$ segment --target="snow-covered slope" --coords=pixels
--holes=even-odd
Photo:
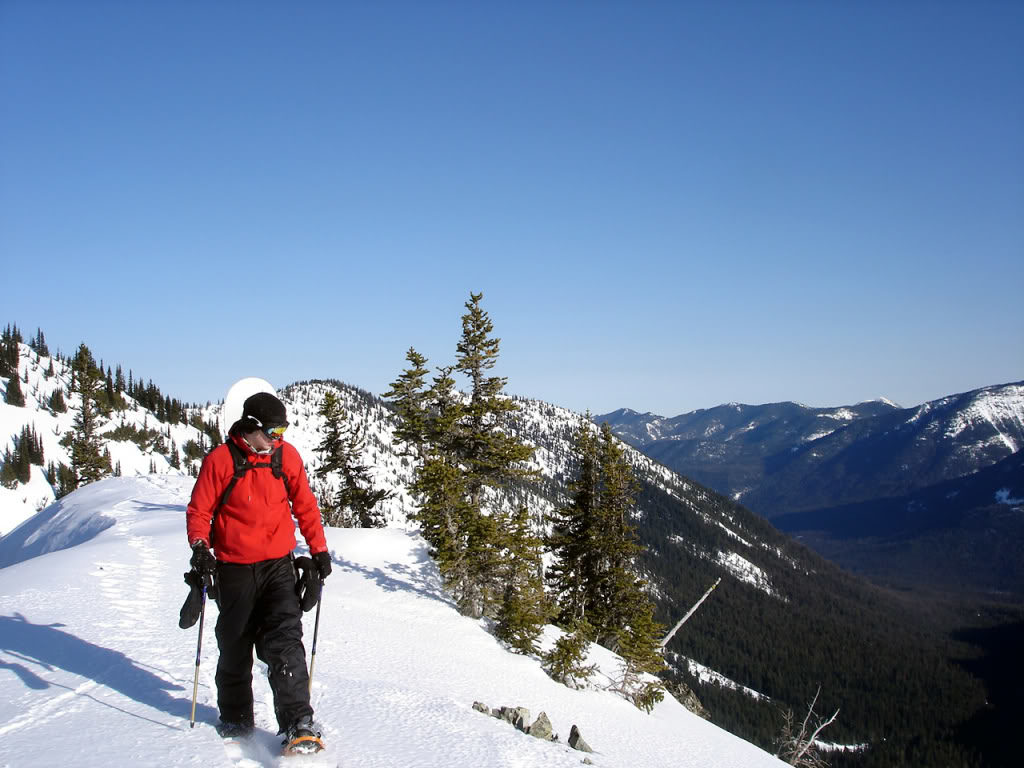
[[[60,360],[38,354],[27,345],[19,344],[19,374],[23,380],[21,386],[25,399],[25,406],[12,406],[5,401],[8,380],[0,379],[0,452],[13,449],[15,439],[25,427],[34,430],[42,442],[45,463],[70,465],[69,450],[59,442],[73,427],[75,415],[81,408],[81,395],[71,392],[71,368]],[[160,474],[185,476],[187,458],[182,449],[188,441],[202,442],[202,433],[192,425],[158,423],[156,416],[125,395],[129,409],[114,413],[99,426],[99,435],[111,435],[119,426],[154,431],[163,439],[163,451],[153,444],[143,447],[130,440],[105,439],[104,443],[111,455],[112,466],[118,467],[124,476],[146,475],[153,471]],[[47,481],[44,467],[32,465],[30,482],[12,488],[0,487],[0,536],[55,500],[54,489]],[[62,389],[67,408],[66,412],[54,413],[48,406],[49,399],[57,388]],[[170,450],[172,446],[178,455],[179,470],[171,466]]]
[[[196,729],[188,726],[198,627],[184,631],[177,628],[177,613],[186,591],[180,576],[187,565],[183,510],[193,481],[185,476],[152,475],[106,479],[71,494],[27,525],[71,546],[35,557],[29,536],[9,535],[0,544],[0,553],[9,562],[28,558],[0,570],[0,764],[86,768],[90,766],[133,765],[147,766],[276,765],[270,693],[259,665],[255,685],[260,735],[243,760],[231,760],[214,731],[215,605],[209,604],[200,678]],[[479,623],[459,615],[441,589],[438,574],[418,535],[398,528],[380,530],[327,530],[335,568],[325,587],[313,687],[313,704],[325,726],[330,755],[341,765],[365,768],[478,766],[532,768],[580,765],[584,756],[564,744],[573,724],[596,751],[589,756],[595,765],[640,768],[733,768],[783,765],[773,757],[690,713],[669,696],[649,716],[606,690],[573,691],[548,679],[534,659],[507,653]],[[471,708],[476,700],[495,706],[523,706],[548,713],[561,742],[541,742]],[[593,658],[611,672],[615,659],[600,648]],[[307,649],[314,619],[306,615]]]

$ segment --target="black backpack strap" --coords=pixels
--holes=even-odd
[[[244,476],[249,469],[253,466],[249,462],[239,447],[235,444],[233,440],[229,439],[227,445],[232,457],[234,470],[233,475],[226,486],[211,516],[210,525],[210,542],[213,546],[213,534],[215,518],[220,509],[226,503],[239,479]]]
[[[244,476],[249,469],[253,466],[248,460],[241,450],[233,441],[228,441],[228,447],[233,459],[234,472],[232,477],[221,496],[217,506],[217,511],[226,503],[239,479]]]
[[[271,456],[270,466],[274,477],[282,480],[285,486],[286,492],[290,500],[291,496],[288,480],[283,470],[282,446],[278,446]]]

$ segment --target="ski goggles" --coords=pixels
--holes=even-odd
[[[282,438],[288,427],[287,422],[286,424],[268,427],[263,428],[263,432],[268,439],[274,440]]]

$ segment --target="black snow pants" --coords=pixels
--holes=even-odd
[[[313,715],[308,688],[308,674],[302,637],[301,608],[295,588],[296,576],[292,558],[287,557],[250,564],[219,563],[216,571],[219,615],[216,627],[219,655],[216,676],[219,714],[222,722],[252,724],[254,719],[252,683],[253,648],[266,665],[279,729],[283,732],[298,718]]]

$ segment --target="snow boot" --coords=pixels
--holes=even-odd
[[[285,756],[316,753],[324,749],[325,745],[321,739],[321,732],[310,716],[305,716],[295,721],[285,732],[285,738],[283,742],[283,753]]]
[[[235,740],[245,738],[252,734],[255,726],[250,722],[226,722],[222,720],[217,724],[216,729],[219,735],[226,740]]]

